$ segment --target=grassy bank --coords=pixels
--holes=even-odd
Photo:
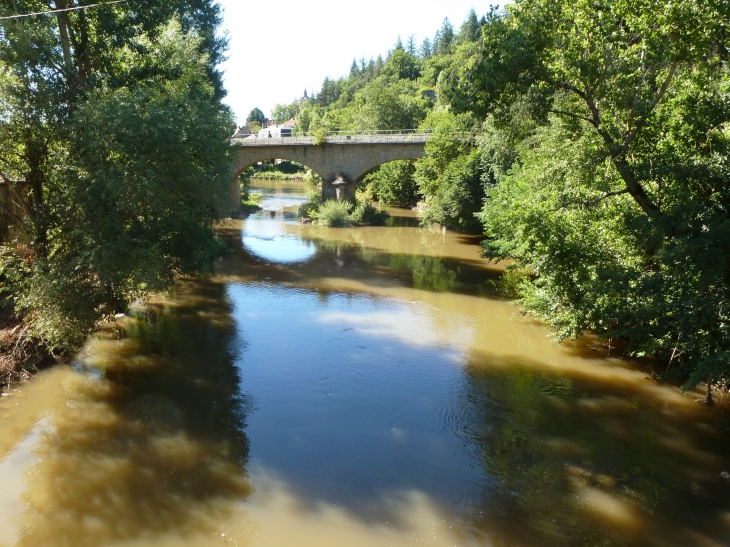
[[[261,193],[255,192],[249,193],[246,189],[242,196],[241,209],[243,213],[247,215],[258,211],[262,209],[260,203],[264,197]]]

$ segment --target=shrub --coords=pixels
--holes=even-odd
[[[350,226],[354,223],[350,213],[352,206],[351,202],[343,201],[329,200],[321,204],[317,213],[316,221],[319,225],[334,227],[341,227]]]
[[[248,193],[247,193],[241,204],[241,210],[246,213],[250,213],[258,211],[262,208],[260,204],[263,199],[263,194],[256,192]]]
[[[351,215],[352,220],[355,224],[374,225],[380,226],[385,224],[386,221],[390,216],[388,212],[384,210],[376,208],[373,204],[364,201],[357,204]]]
[[[322,203],[321,193],[317,191],[313,191],[308,194],[309,201],[300,206],[298,211],[299,219],[302,221],[309,221],[317,219],[318,211]]]
[[[314,130],[313,134],[314,140],[313,145],[320,145],[325,143],[327,138],[327,131],[323,128],[319,128]]]

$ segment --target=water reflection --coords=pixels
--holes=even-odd
[[[454,234],[417,228],[407,210],[392,226],[336,230],[293,223],[293,202],[298,190],[289,182],[269,189],[262,214],[220,229],[232,252],[219,262],[215,279],[182,281],[175,297],[155,305],[143,319],[126,323],[127,336],[118,340],[114,332],[92,342],[74,372],[61,367],[31,383],[29,391],[0,399],[0,413],[9,425],[0,432],[0,473],[23,479],[2,482],[0,509],[21,508],[0,516],[0,544],[67,546],[116,545],[192,546],[223,545],[337,546],[344,545],[525,546],[730,545],[730,483],[719,474],[730,470],[727,410],[722,403],[711,409],[647,378],[641,364],[618,359],[593,342],[554,345],[543,325],[515,315],[515,308],[492,293],[496,266],[478,258],[478,246]],[[22,504],[9,495],[22,490]]]
[[[307,261],[316,253],[316,247],[314,243],[303,240],[295,235],[288,234],[282,225],[286,222],[292,223],[296,222],[296,211],[307,199],[302,193],[302,181],[266,181],[254,179],[249,191],[264,195],[261,204],[263,210],[251,215],[242,227],[240,242],[243,248],[254,257],[270,262],[286,264]],[[267,186],[260,186],[268,182]]]
[[[267,261],[286,264],[305,261],[313,257],[316,252],[316,245],[312,242],[304,241],[298,237],[285,234],[281,228],[281,218],[264,211],[251,216],[247,221],[242,231],[242,247],[253,256]]]
[[[26,489],[22,497],[27,508],[17,521],[22,534],[16,545],[95,546],[127,541],[151,541],[157,535],[185,530],[186,535],[216,532],[215,520],[228,504],[243,501],[252,492],[245,469],[249,447],[244,431],[247,402],[239,389],[240,377],[232,356],[240,347],[221,286],[190,281],[181,285],[175,307],[165,311],[153,307],[143,320],[127,322],[128,338],[116,341],[111,331],[106,339],[92,340],[79,366],[100,368],[102,377],[78,373],[66,379],[66,405],[50,413],[32,455],[37,462],[25,471]]]
[[[729,462],[718,454],[730,454],[728,439],[715,427],[696,428],[697,419],[713,417],[702,409],[670,420],[662,407],[602,383],[577,381],[559,373],[547,374],[520,368],[497,372],[486,365],[489,358],[474,355],[465,370],[468,380],[465,396],[469,410],[469,420],[461,424],[464,438],[477,445],[482,467],[497,480],[481,492],[481,498],[464,523],[474,530],[490,530],[499,539],[495,545],[528,545],[545,542],[551,545],[674,545],[713,544],[722,538],[730,538],[730,528],[720,509],[730,507],[729,485],[718,479],[720,470]],[[674,450],[671,445],[682,446],[693,450]]]

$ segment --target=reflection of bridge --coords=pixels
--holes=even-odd
[[[281,159],[298,162],[310,168],[323,179],[322,190],[324,199],[354,199],[354,183],[369,171],[384,163],[396,160],[415,160],[424,156],[424,145],[428,137],[428,134],[404,133],[391,133],[389,134],[376,134],[329,136],[320,144],[315,144],[314,137],[260,138],[251,137],[231,140],[235,150],[234,170],[235,174],[231,189],[231,196],[236,204],[240,203],[240,189],[238,177],[242,171],[262,160]]]

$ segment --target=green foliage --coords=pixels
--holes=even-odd
[[[242,212],[249,214],[261,210],[262,208],[260,204],[263,199],[263,194],[256,192],[246,194],[245,198],[242,199],[241,208]]]
[[[274,168],[278,171],[287,174],[300,174],[306,172],[306,167],[299,163],[287,160],[283,160],[279,163],[274,165]]]
[[[306,222],[312,221],[324,226],[335,227],[351,226],[355,224],[362,225],[383,225],[389,217],[388,213],[377,208],[361,196],[356,202],[329,200],[323,202],[321,192],[314,191],[308,194],[309,201],[300,206],[298,214],[301,221]]]
[[[301,179],[305,177],[307,169],[306,167],[296,162],[283,160],[278,163],[271,163],[265,162],[258,171],[251,168],[253,177],[264,179],[283,180],[297,179]]]
[[[378,78],[358,93],[354,102],[355,111],[354,116],[354,123],[357,129],[381,130],[386,129],[404,129],[417,127],[425,117],[431,102],[415,94],[415,89],[411,86],[404,85],[400,86],[390,84],[382,78]]]
[[[274,108],[271,115],[271,119],[277,124],[281,124],[287,121],[296,117],[299,111],[299,107],[297,103],[287,104],[277,104]]]
[[[477,41],[481,36],[481,32],[480,25],[475,12],[472,8],[467,17],[462,25],[457,38],[458,43],[472,42]]]
[[[420,74],[418,61],[414,55],[405,51],[401,48],[394,51],[388,59],[382,70],[383,76],[391,81],[395,81],[403,79],[412,80],[416,80]]]
[[[381,226],[384,225],[390,216],[388,212],[378,208],[368,201],[358,201],[350,216],[353,223],[361,225]]]
[[[726,99],[730,86],[723,12],[719,5],[671,4],[650,8],[617,1],[601,5],[534,0],[513,3],[509,19],[491,15],[477,56],[453,70],[440,90],[456,110],[470,111],[487,118],[479,145],[490,177],[482,218],[488,238],[484,250],[489,257],[509,259],[536,276],[518,284],[522,308],[554,326],[558,338],[577,337],[590,330],[605,338],[622,338],[632,354],[659,356],[662,377],[682,377],[685,390],[703,381],[730,384],[729,291],[727,269],[730,258],[730,205],[726,162],[730,149],[730,114]]]
[[[467,155],[462,155],[449,162],[436,181],[436,188],[434,193],[428,196],[427,205],[422,219],[425,224],[434,222],[461,232],[474,233],[481,233],[482,226],[475,216],[481,209],[484,199],[484,174],[480,150],[474,150]]]
[[[344,227],[351,226],[354,222],[350,214],[353,207],[352,203],[347,201],[327,200],[320,205],[316,216],[316,223],[320,225],[332,227]]]
[[[447,17],[445,18],[441,28],[437,33],[433,41],[433,50],[435,55],[448,55],[451,51],[452,46],[455,38],[453,27]]]
[[[433,104],[430,100],[421,96],[421,89],[435,89],[441,73],[457,61],[461,63],[477,46],[475,41],[480,32],[480,23],[474,24],[476,15],[471,13],[467,19],[466,31],[460,32],[458,41],[450,24],[446,18],[433,44],[426,38],[418,52],[412,36],[405,44],[399,39],[385,61],[381,56],[366,62],[364,58],[358,61],[354,59],[347,76],[338,79],[324,78],[320,92],[301,104],[295,133],[301,134],[321,129],[329,132],[345,130],[367,130],[414,129],[424,120]],[[461,40],[461,35],[475,38]]]
[[[266,116],[257,106],[251,110],[246,119],[246,124],[250,125],[255,122],[260,126],[264,126],[263,125],[266,120]]]
[[[455,230],[473,233],[481,233],[481,227],[474,215],[481,210],[484,198],[484,185],[487,174],[483,169],[480,150],[474,150],[474,144],[466,131],[473,127],[475,120],[468,114],[455,115],[444,109],[433,111],[425,121],[424,126],[434,128],[434,133],[426,143],[426,156],[417,162],[414,177],[420,193],[424,198],[426,207],[422,219],[425,224],[435,222]],[[462,137],[458,135],[457,131],[465,131]]]
[[[2,291],[13,295],[15,308],[30,323],[32,335],[43,341],[51,352],[71,352],[99,320],[126,309],[128,302],[171,287],[177,275],[206,271],[222,250],[212,228],[215,221],[228,212],[229,135],[233,126],[231,114],[220,102],[222,92],[214,63],[220,59],[221,43],[213,39],[218,9],[203,1],[194,16],[179,2],[161,2],[156,12],[141,15],[140,27],[129,26],[127,4],[111,10],[91,10],[84,19],[78,13],[57,18],[35,18],[27,22],[3,22],[0,43],[0,66],[11,75],[0,88],[0,134],[13,135],[17,154],[10,154],[2,140],[1,159],[0,176],[25,174],[31,213],[18,244],[5,248],[2,261]],[[66,35],[72,30],[81,41],[56,43],[58,23]],[[21,2],[12,9],[34,11]],[[39,70],[30,72],[25,68],[31,61]],[[39,92],[30,95],[25,92],[31,86]],[[74,70],[58,71],[61,65]]]
[[[371,187],[371,194],[380,204],[405,207],[416,205],[418,199],[418,186],[414,178],[415,168],[414,162],[407,160],[398,160],[381,165],[376,171],[369,174],[364,178],[364,182]]]
[[[321,192],[316,190],[308,193],[308,201],[300,206],[298,212],[299,219],[303,221],[312,221],[316,219],[319,208],[322,203],[322,196]]]
[[[318,128],[312,132],[313,138],[313,145],[320,145],[326,143],[328,133],[326,129],[322,128]]]

